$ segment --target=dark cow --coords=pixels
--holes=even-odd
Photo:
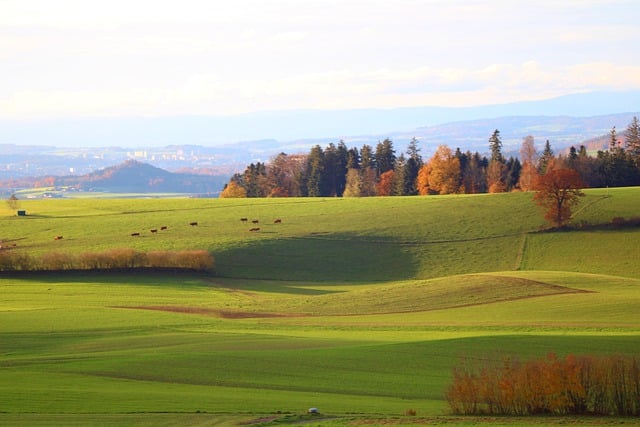
[[[259,220],[255,219],[253,220],[252,221],[253,224],[258,224],[259,222]]]
[[[157,233],[158,230],[154,228],[155,229],[150,229],[150,232],[153,233]]]
[[[248,220],[248,218],[244,217],[239,219],[243,222],[247,222]]]
[[[190,222],[190,224],[188,225],[193,226],[197,226],[198,224],[198,222]]]
[[[135,233],[131,233],[131,236],[140,236],[140,233],[138,232],[133,232]]]
[[[63,238],[63,236],[59,235],[61,236],[58,236],[54,237],[54,240],[62,240]]]
[[[166,230],[169,228],[166,226],[161,226],[160,230]]]
[[[282,223],[282,220],[279,218],[275,220],[274,221],[275,224],[279,224]]]
[[[257,227],[249,229],[250,232],[253,232],[260,231],[260,228]]]

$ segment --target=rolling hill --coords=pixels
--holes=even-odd
[[[227,176],[216,176],[185,173],[173,173],[153,166],[149,164],[133,160],[129,160],[121,164],[109,167],[87,174],[79,176],[70,176],[54,177],[53,184],[57,187],[67,187],[82,191],[97,191],[115,193],[171,193],[204,194],[216,197],[224,187],[227,181]]]
[[[612,217],[636,217],[640,211],[640,188],[588,189],[573,217],[580,228],[549,232],[528,193],[348,199],[73,199],[20,201],[28,215],[19,217],[0,205],[0,240],[11,245],[8,252],[35,254],[75,254],[129,247],[142,251],[205,248],[216,256],[216,274],[57,272],[0,275],[0,367],[0,423],[15,425],[97,424],[108,425],[276,425],[309,422],[315,425],[505,425],[628,424],[634,420],[548,415],[530,418],[451,417],[443,393],[460,361],[500,364],[504,357],[532,358],[555,354],[640,354],[640,266],[637,262],[639,227],[614,227]],[[258,221],[260,231],[250,232],[242,217]],[[310,407],[319,407],[322,418],[306,414]],[[164,232],[150,233],[149,227],[166,225]]]

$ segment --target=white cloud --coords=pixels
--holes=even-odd
[[[501,0],[400,0],[392,3],[386,0],[291,0],[215,2],[200,0],[184,0],[178,3],[141,0],[90,2],[78,0],[1,0],[0,23],[0,118],[16,116],[214,114],[300,108],[397,107],[419,105],[472,105],[540,98],[598,89],[639,89],[640,59],[635,53],[639,32],[640,3],[633,0],[617,0],[512,2]]]

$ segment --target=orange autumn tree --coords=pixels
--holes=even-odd
[[[379,196],[390,196],[392,192],[393,185],[394,179],[394,170],[388,170],[380,175],[380,178],[376,186],[377,194]]]
[[[429,177],[431,170],[429,163],[425,163],[418,171],[418,175],[416,179],[416,186],[419,195],[430,195]]]
[[[461,171],[460,162],[449,147],[445,145],[440,145],[430,160],[425,170],[428,173],[426,186],[428,189],[426,193],[447,194],[457,193],[460,191]],[[418,175],[418,179],[425,178],[420,176],[421,170]],[[419,181],[419,193],[424,194],[420,191],[421,186]]]
[[[545,175],[538,176],[536,182],[536,188],[537,192],[534,197],[535,202],[543,209],[545,209],[545,219],[557,228],[563,227],[571,218],[573,207],[578,204],[579,200],[585,194],[580,190],[585,186],[578,173],[574,169],[560,168],[548,170]]]

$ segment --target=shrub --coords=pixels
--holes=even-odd
[[[23,253],[4,251],[0,251],[0,271],[53,271],[76,270],[123,270],[143,268],[161,268],[182,269],[198,271],[208,271],[213,269],[215,264],[213,256],[205,250],[169,251],[155,251],[146,253],[127,248],[118,248],[100,252],[86,252],[78,255],[56,252],[52,252],[44,254],[38,258],[33,258]]]
[[[522,363],[516,359],[507,358],[502,361],[502,366],[468,366],[456,367],[453,372],[453,381],[446,392],[446,398],[452,411],[457,414],[475,415],[486,414],[498,415],[573,414],[616,415],[624,416],[640,415],[640,365],[635,357],[617,355],[605,357],[581,356],[568,355],[565,359],[560,359],[551,353],[548,357]]]

